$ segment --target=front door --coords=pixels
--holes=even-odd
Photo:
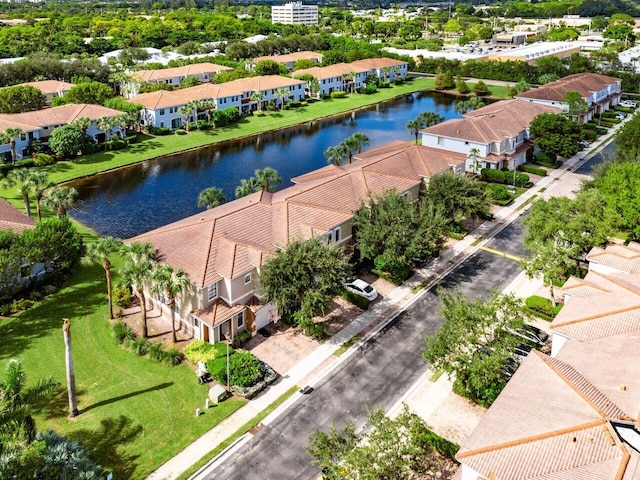
[[[208,325],[204,324],[202,325],[203,329],[203,340],[207,343],[211,342],[210,341],[210,330]]]

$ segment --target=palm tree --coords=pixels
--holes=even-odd
[[[470,99],[462,101],[456,103],[455,108],[454,106],[455,111],[463,115],[469,111],[472,111],[485,106],[485,103],[478,97],[471,97]]]
[[[216,109],[216,104],[212,101],[202,101],[200,106],[201,108],[205,113],[207,117],[207,122],[211,123],[211,111]]]
[[[348,91],[353,92],[354,80],[356,76],[356,72],[347,72],[342,75],[343,79],[343,83],[345,87],[345,91]]]
[[[36,203],[37,215],[39,221],[41,221],[41,201],[44,196],[45,190],[56,185],[51,181],[50,181],[46,172],[44,171],[33,171],[31,178],[31,184],[34,191],[34,195]]]
[[[199,111],[202,107],[203,102],[200,100],[194,99],[196,100],[192,100],[185,106],[192,110],[194,115],[194,122],[197,124]]]
[[[278,172],[273,168],[267,167],[262,170],[258,169],[254,171],[254,177],[256,180],[256,182],[263,191],[273,192],[276,186],[282,183],[282,179],[278,176]]]
[[[337,166],[340,166],[342,162],[347,155],[346,146],[342,143],[338,145],[330,147],[325,150],[324,154],[327,159],[329,165],[333,164]]]
[[[57,218],[64,218],[67,214],[67,208],[73,205],[78,194],[77,190],[74,188],[56,186],[50,189],[46,194],[43,199],[44,204],[57,211]]]
[[[109,314],[109,318],[111,321],[114,317],[113,311],[112,290],[112,280],[111,269],[112,265],[109,256],[121,250],[123,245],[120,240],[109,237],[101,237],[96,240],[87,244],[85,256],[82,259],[82,263],[86,265],[99,264],[104,268],[106,277],[108,298]]]
[[[105,133],[105,143],[109,141],[110,137],[110,132],[113,125],[112,118],[105,116],[101,116],[103,117],[98,118],[96,122],[96,127]]]
[[[345,150],[347,151],[349,164],[351,164],[354,151],[355,152],[360,153],[363,145],[367,145],[370,143],[369,139],[365,134],[361,133],[355,133],[346,139],[343,143]]]
[[[72,124],[77,126],[81,131],[85,135],[92,122],[89,118],[85,117],[80,117],[73,121]]]
[[[35,421],[31,414],[31,405],[36,401],[52,393],[59,385],[49,376],[26,389],[26,378],[21,361],[13,359],[7,364],[4,381],[0,382],[0,445],[5,446],[17,443],[32,443],[36,435],[36,428]]]
[[[66,369],[67,385],[69,405],[70,415],[71,418],[75,417],[79,414],[77,405],[75,381],[75,376],[71,346],[71,326],[68,318],[63,318],[63,334],[65,345],[65,359]]]
[[[424,128],[428,128],[437,124],[443,121],[444,117],[434,112],[427,111],[420,114],[419,116],[424,122]]]
[[[280,109],[284,108],[285,100],[286,99],[290,98],[291,94],[290,95],[290,90],[286,88],[278,88],[275,93],[276,97],[280,100]]]
[[[188,104],[178,109],[177,113],[181,115],[185,118],[186,131],[188,132],[190,123],[189,121],[189,117],[193,110]]]
[[[169,264],[159,264],[153,272],[152,277],[153,282],[152,291],[157,294],[163,293],[166,297],[167,305],[171,313],[171,318],[173,342],[177,342],[175,326],[175,303],[176,297],[188,291],[191,287],[191,283],[187,274],[182,269],[174,270]]]
[[[31,217],[30,201],[29,197],[33,184],[33,171],[26,168],[19,169],[10,171],[3,183],[3,188],[7,189],[12,187],[17,186],[18,191],[22,196],[24,202],[26,214]]]
[[[240,184],[235,190],[235,197],[240,198],[249,195],[258,191],[261,189],[255,177],[252,177],[248,179],[242,179]]]
[[[226,199],[221,189],[217,187],[210,187],[201,191],[198,196],[198,206],[208,209],[214,208],[226,202]]]
[[[264,95],[262,92],[255,92],[251,95],[250,99],[251,101],[256,103],[257,105],[257,110],[260,111],[261,109],[261,102]]]
[[[17,138],[24,134],[23,130],[19,128],[7,128],[0,136],[0,143],[9,143],[10,145],[12,159],[12,163],[15,164],[17,158],[16,147],[16,138]]]
[[[474,147],[470,149],[469,156],[470,161],[471,159],[471,166],[475,173],[479,173],[481,165],[479,160],[480,156],[480,151],[479,149]]]
[[[415,144],[418,145],[418,137],[421,130],[425,128],[425,124],[422,118],[419,117],[409,121],[406,126],[408,130],[409,130],[411,134],[415,135]]]
[[[121,139],[124,139],[126,135],[125,136],[126,129],[129,124],[130,119],[128,113],[123,113],[112,118],[112,125],[118,127],[118,133]]]
[[[155,251],[150,243],[134,243],[124,250],[126,254],[123,266],[120,272],[120,281],[127,286],[133,286],[140,301],[141,308],[142,332],[144,338],[148,337],[146,302],[146,297],[144,293],[144,286],[149,280],[154,267]]]

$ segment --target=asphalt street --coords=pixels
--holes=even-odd
[[[215,470],[207,479],[279,480],[294,479],[315,479],[320,472],[310,464],[311,458],[303,449],[314,429],[329,430],[333,422],[340,429],[345,422],[353,422],[359,427],[364,426],[366,411],[376,407],[388,410],[428,368],[421,356],[425,343],[425,336],[436,332],[443,319],[438,315],[439,305],[436,287],[424,293],[406,310],[400,314],[347,361],[343,363],[314,388],[313,393],[304,396],[276,420],[258,433]],[[502,290],[521,272],[518,262],[491,251],[479,250],[439,282],[441,288],[458,288],[468,295],[476,297],[486,296],[493,290]],[[523,233],[519,219],[506,227],[486,245],[493,250],[500,250],[515,256],[522,256],[524,252],[522,245]]]
[[[615,142],[612,142],[607,145],[600,151],[594,155],[577,169],[573,172],[582,175],[593,175],[595,167],[615,154],[616,149]]]

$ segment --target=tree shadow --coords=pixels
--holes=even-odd
[[[140,456],[126,453],[125,445],[134,441],[144,430],[142,425],[133,425],[131,419],[123,415],[116,418],[108,418],[101,420],[99,429],[80,429],[70,433],[68,437],[81,443],[90,453],[92,459],[104,468],[112,471],[115,478],[130,479],[138,465],[136,461]]]
[[[99,265],[90,267],[78,267],[71,279],[66,281],[66,285],[57,293],[48,296],[29,309],[21,313],[0,322],[0,337],[11,341],[0,342],[0,358],[10,358],[20,356],[26,349],[30,348],[36,339],[49,335],[52,330],[61,329],[63,317],[77,318],[91,316],[101,305],[106,304],[106,288],[103,271]]]
[[[55,391],[55,393],[39,400],[32,405],[33,414],[44,417],[47,420],[59,419],[68,416],[69,409],[67,389],[63,385]],[[83,395],[88,392],[84,389],[76,389],[76,396],[79,401]]]
[[[114,403],[123,400],[146,393],[163,389],[172,386],[175,382],[166,382],[146,389],[134,391],[129,393],[101,401],[89,406],[85,408],[80,409],[81,414],[93,409]]]

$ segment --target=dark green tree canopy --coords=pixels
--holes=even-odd
[[[78,126],[71,124],[67,124],[55,129],[50,136],[49,145],[54,154],[64,157],[74,157],[80,152],[85,152],[91,142],[88,136],[84,134]]]
[[[45,95],[38,89],[29,85],[16,85],[18,86],[8,87],[0,89],[0,113],[19,113],[36,110],[44,108],[46,101]]]
[[[260,76],[265,75],[288,75],[289,71],[284,65],[273,60],[266,59],[261,61],[260,61],[255,65],[254,70],[255,74]]]
[[[435,207],[443,210],[450,227],[458,223],[464,218],[482,218],[488,215],[490,210],[490,203],[485,189],[482,184],[474,181],[465,175],[459,175],[452,172],[444,172],[431,178],[425,195],[432,201]]]
[[[579,143],[582,139],[583,135],[579,124],[564,115],[549,113],[542,113],[534,118],[530,126],[530,132],[534,138],[534,144],[540,148],[544,153],[554,156],[570,157],[577,153],[579,149]]]
[[[74,85],[65,96],[64,99],[66,103],[83,103],[99,105],[104,105],[106,101],[114,96],[114,92],[112,88],[102,83],[93,81]]]

